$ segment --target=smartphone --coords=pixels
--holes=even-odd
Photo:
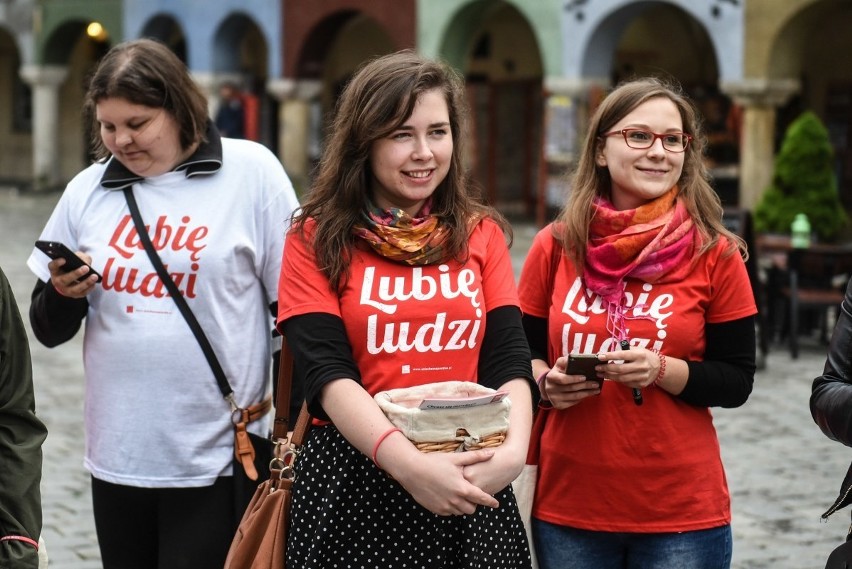
[[[568,355],[568,362],[566,374],[571,375],[584,375],[588,381],[593,381],[602,387],[603,379],[598,377],[595,366],[605,363],[597,359],[597,354],[588,354],[572,353]]]
[[[60,258],[65,259],[65,263],[62,268],[64,272],[69,272],[85,266],[89,269],[89,272],[80,279],[84,279],[94,274],[97,278],[97,282],[101,281],[101,275],[79,257],[65,245],[63,243],[54,241],[47,241],[37,240],[34,245],[52,259],[56,259]]]

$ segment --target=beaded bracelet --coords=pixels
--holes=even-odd
[[[666,356],[656,349],[652,350],[658,357],[660,364],[660,368],[656,378],[655,377],[654,383],[658,385],[665,375],[666,367]]]
[[[377,467],[381,468],[377,460],[377,454],[379,447],[386,438],[395,432],[401,432],[401,429],[394,427],[384,432],[376,441],[372,450],[372,460]]]

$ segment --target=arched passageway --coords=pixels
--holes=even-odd
[[[496,2],[491,4],[471,3],[458,13],[445,34],[445,51],[454,52],[462,38],[469,38],[468,44],[460,46],[460,54],[450,54],[459,58],[465,75],[468,98],[471,109],[471,141],[468,159],[473,181],[481,187],[485,198],[507,216],[530,218],[534,216],[540,192],[541,168],[543,94],[542,89],[542,59],[535,35],[529,22],[519,10],[508,2]]]

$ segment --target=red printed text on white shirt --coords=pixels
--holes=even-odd
[[[126,266],[125,262],[140,253],[145,255],[143,246],[130,215],[125,215],[120,221],[109,241],[109,247],[116,252],[116,256],[110,256],[104,265],[102,285],[104,289],[159,298],[169,296],[156,271],[143,272],[137,267]],[[168,271],[183,296],[194,299],[196,295],[195,289],[201,251],[206,247],[204,241],[208,234],[208,228],[202,225],[192,226],[190,216],[181,217],[179,223],[170,223],[167,215],[161,215],[152,228],[149,224],[146,228],[155,250],[159,252],[168,250],[176,252],[188,251],[190,260],[189,271]]]

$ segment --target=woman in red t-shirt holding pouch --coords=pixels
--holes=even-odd
[[[530,556],[523,526],[510,484],[523,467],[529,438],[535,388],[505,234],[509,227],[498,213],[472,199],[461,159],[463,82],[447,67],[404,51],[373,60],[359,70],[342,93],[317,177],[285,242],[280,283],[279,326],[293,350],[297,381],[303,382],[311,413],[325,423],[314,427],[297,463],[286,567],[359,567],[530,568]],[[373,397],[379,391],[451,380],[471,381],[508,392],[511,403],[506,440],[497,448],[455,453],[421,453],[385,416]]]
[[[744,263],[745,247],[741,240],[723,227],[721,202],[708,183],[702,157],[704,145],[694,107],[676,86],[654,79],[640,79],[620,85],[603,100],[593,116],[566,205],[556,221],[537,234],[522,271],[519,288],[525,328],[545,410],[532,529],[540,568],[607,569],[717,569],[731,566],[730,500],[710,406],[735,407],[743,404],[751,392],[755,367],[755,304]],[[596,378],[567,373],[567,355],[575,353],[597,354]]]

